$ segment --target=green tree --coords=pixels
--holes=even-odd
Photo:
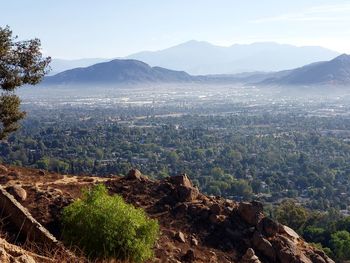
[[[18,121],[24,117],[25,113],[20,110],[20,100],[18,96],[14,94],[15,89],[25,84],[35,85],[40,82],[46,73],[50,62],[50,57],[44,58],[42,55],[40,48],[41,44],[39,39],[35,39],[24,41],[16,41],[17,37],[12,35],[12,32],[8,26],[4,28],[0,27],[0,88],[3,92],[0,96],[0,139],[5,138],[9,133],[18,129]]]
[[[292,228],[298,231],[301,231],[304,225],[309,217],[309,213],[306,209],[301,206],[296,204],[293,200],[285,200],[276,208],[275,213],[276,219],[281,223],[287,225]]]
[[[350,258],[350,233],[344,230],[342,231],[338,231],[331,235],[331,239],[330,243],[334,253],[337,259],[342,260],[349,260]]]

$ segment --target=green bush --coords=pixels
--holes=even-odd
[[[115,258],[121,260],[127,260],[133,262],[142,262],[153,257],[153,247],[159,235],[159,226],[157,221],[147,217],[144,211],[125,203],[122,197],[116,195],[110,196],[104,185],[98,185],[90,189],[84,190],[82,198],[77,200],[63,209],[63,238],[66,243],[77,246],[83,250],[89,258],[101,258],[108,259]]]

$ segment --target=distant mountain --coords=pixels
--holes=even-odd
[[[51,70],[49,73],[50,75],[54,75],[63,71],[75,68],[81,67],[85,67],[98,63],[108,61],[108,59],[104,58],[87,58],[83,59],[68,60],[64,59],[52,59],[52,61],[50,64]]]
[[[93,84],[97,83],[106,84],[131,83],[164,82],[179,82],[192,81],[193,77],[186,73],[187,72],[170,70],[159,67],[151,67],[145,63],[135,60],[124,60],[116,59],[111,61],[99,63],[88,67],[71,69],[57,74],[53,76],[49,76],[45,78],[43,84]]]
[[[206,42],[192,40],[173,47],[158,51],[146,51],[130,55],[126,58],[140,60],[152,66],[158,66],[176,70],[183,70],[191,74],[197,75],[208,74],[229,74],[253,71],[277,71],[295,68],[318,61],[329,60],[339,55],[337,52],[320,47],[314,46],[297,47],[291,45],[279,44],[271,42],[256,43],[244,45],[238,44],[227,47],[216,46]]]
[[[350,85],[350,55],[343,54],[329,61],[315,63],[308,65],[292,70],[281,72],[279,74],[275,73],[275,75],[266,75],[267,78],[261,83],[264,84],[292,85],[338,85],[336,86],[345,85]]]

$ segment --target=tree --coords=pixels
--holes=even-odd
[[[0,27],[0,88],[2,92],[0,96],[0,140],[5,138],[9,133],[18,129],[18,121],[25,117],[25,112],[20,111],[20,100],[18,96],[14,94],[15,89],[26,84],[33,85],[38,84],[47,72],[51,57],[43,57],[40,49],[41,43],[39,39],[35,39],[23,41],[17,41],[17,36],[13,36],[12,32],[8,26],[4,28]]]
[[[301,206],[296,204],[293,200],[285,200],[276,208],[275,213],[276,219],[281,223],[289,226],[294,229],[298,231],[301,231],[302,226],[303,226],[309,217],[309,213],[306,209]]]
[[[350,259],[350,233],[344,230],[343,231],[339,231],[331,235],[331,239],[330,243],[332,247],[336,257],[341,261]]]

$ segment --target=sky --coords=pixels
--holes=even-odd
[[[291,1],[269,0],[176,0],[169,1],[161,0],[61,0],[57,1],[49,0],[0,0],[1,11],[0,22],[1,27],[8,25],[19,39],[28,39],[36,37],[41,39],[44,53],[55,58],[75,59],[80,58],[107,58],[120,57],[144,50],[159,50],[191,40],[206,41],[216,45],[227,46],[237,43],[249,43],[266,41],[290,44],[299,46],[308,45],[322,46],[343,53],[350,53],[350,1],[338,0],[295,0]]]

